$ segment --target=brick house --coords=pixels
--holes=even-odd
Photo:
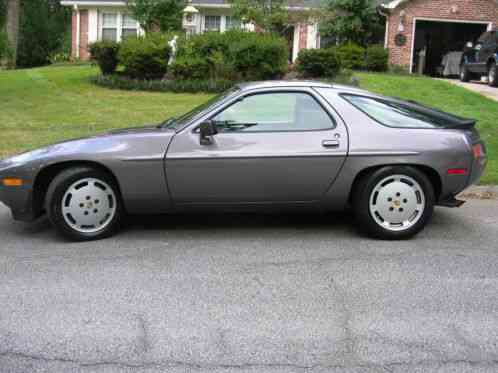
[[[475,42],[480,35],[487,30],[495,28],[498,24],[498,1],[494,0],[394,0],[380,5],[379,10],[386,18],[386,30],[385,45],[389,50],[391,64],[404,66],[408,68],[410,72],[421,72],[433,75],[445,55],[453,51],[462,51],[467,42]],[[424,68],[419,70],[421,57],[424,56]]]
[[[144,33],[137,21],[127,11],[125,0],[61,0],[61,4],[73,7],[72,26],[72,53],[73,57],[85,60],[89,58],[88,45],[93,42],[101,40],[108,40],[121,41],[124,37],[140,35]],[[213,31],[222,32],[231,28],[236,28],[240,27],[252,31],[256,28],[250,24],[242,24],[231,16],[230,4],[225,0],[190,0],[184,12],[183,25],[186,31],[191,34]],[[289,41],[289,60],[294,62],[299,51],[305,48],[320,48],[320,40],[317,23],[312,21],[308,23],[296,24],[289,29],[286,36]],[[288,9],[298,11],[313,8],[319,6],[319,0],[289,0]]]

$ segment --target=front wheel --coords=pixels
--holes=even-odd
[[[404,239],[412,237],[423,229],[432,216],[435,200],[434,188],[426,175],[413,167],[403,166],[391,166],[379,169],[363,177],[355,188],[353,198],[353,207],[359,226],[372,236],[383,239]]]
[[[46,199],[46,208],[49,219],[58,231],[65,237],[75,241],[86,241],[99,239],[107,237],[116,232],[119,227],[123,214],[123,207],[118,189],[112,177],[106,173],[92,168],[84,167],[76,167],[62,172],[52,181],[48,189]]]

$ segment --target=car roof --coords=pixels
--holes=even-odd
[[[236,86],[242,91],[247,91],[256,89],[273,88],[303,88],[307,87],[312,88],[325,88],[334,89],[343,92],[352,92],[365,94],[372,95],[370,92],[351,86],[334,84],[330,83],[310,80],[275,80],[271,81],[261,81],[241,83]]]

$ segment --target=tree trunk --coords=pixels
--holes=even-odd
[[[19,32],[20,1],[21,0],[7,0],[7,9],[6,28],[9,44],[11,50],[11,54],[10,61],[7,61],[7,64],[15,68],[17,59],[18,36]]]

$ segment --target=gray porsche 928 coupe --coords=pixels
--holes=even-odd
[[[430,219],[435,205],[455,207],[461,204],[454,196],[481,177],[486,163],[486,151],[473,120],[455,116],[414,103],[380,96],[358,89],[315,82],[272,81],[241,84],[177,118],[172,118],[157,126],[115,131],[97,136],[60,143],[0,161],[0,200],[10,207],[16,220],[30,221],[45,213],[60,232],[71,240],[89,240],[103,238],[117,231],[125,214],[153,214],[191,211],[280,210],[294,207],[324,210],[342,210],[351,205],[361,229],[378,238],[399,239],[411,237],[421,230]]]

